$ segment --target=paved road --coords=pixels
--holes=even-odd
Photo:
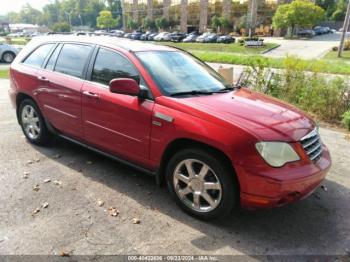
[[[334,34],[330,34],[318,36],[308,40],[288,40],[281,38],[265,38],[266,43],[270,42],[279,44],[281,46],[263,55],[269,57],[285,57],[289,55],[297,56],[304,59],[313,59],[322,58],[326,53],[330,51],[332,47],[339,45],[340,36],[339,32]]]
[[[0,254],[58,254],[62,251],[80,254],[230,254],[256,255],[290,254],[345,255],[350,249],[350,167],[349,163],[350,141],[344,139],[344,134],[326,129],[321,129],[323,139],[332,152],[334,163],[327,179],[324,183],[328,190],[319,189],[307,199],[298,203],[282,208],[251,213],[239,210],[222,220],[209,223],[199,221],[188,216],[179,210],[170,198],[165,188],[158,188],[152,178],[125,166],[107,159],[57,138],[51,147],[43,148],[30,145],[25,140],[17,123],[7,95],[8,81],[0,79]],[[115,206],[120,212],[118,217],[110,217],[105,210]],[[38,213],[32,216],[33,211],[45,202],[50,205]],[[132,224],[132,218],[140,218],[141,224]],[[97,200],[105,201],[104,207],[98,207]],[[60,180],[62,185],[54,185],[53,180]],[[32,189],[38,183],[40,190],[36,192]],[[28,179],[23,178],[23,172],[29,172]],[[52,179],[50,183],[43,183],[48,178]]]
[[[10,66],[10,64],[0,63],[0,70],[8,69]]]

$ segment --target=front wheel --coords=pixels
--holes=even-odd
[[[186,149],[175,154],[169,163],[166,171],[167,183],[168,188],[178,205],[185,211],[191,215],[203,220],[207,220],[217,218],[229,213],[238,200],[237,195],[238,187],[233,170],[228,167],[226,163],[212,154],[203,149]]]

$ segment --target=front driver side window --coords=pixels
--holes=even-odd
[[[97,55],[94,66],[92,74],[91,80],[105,85],[109,85],[109,83],[112,79],[119,78],[132,78],[139,82],[143,84],[138,72],[132,63],[123,56],[115,52],[100,48]]]

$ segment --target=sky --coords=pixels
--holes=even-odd
[[[14,11],[19,11],[23,5],[24,6],[27,2],[28,3],[34,8],[41,10],[43,6],[51,2],[49,1],[51,0],[0,0],[0,15],[4,15],[9,12]]]

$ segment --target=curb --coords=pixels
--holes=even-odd
[[[270,48],[270,49],[265,50],[260,53],[261,54],[265,54],[281,46],[280,44],[279,44],[275,46]]]

